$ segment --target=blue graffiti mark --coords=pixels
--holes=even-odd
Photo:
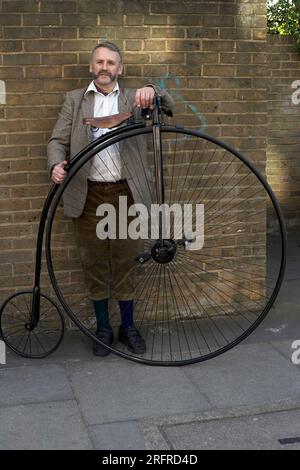
[[[176,98],[180,101],[186,103],[193,113],[196,114],[199,120],[201,125],[198,129],[199,131],[204,132],[207,126],[205,117],[203,113],[194,105],[186,101],[182,95],[178,92],[170,89],[170,93]],[[162,77],[158,80],[153,79],[153,83],[156,83],[160,88],[164,89],[168,88],[166,86],[165,79],[170,79],[174,80],[177,89],[181,88],[180,87],[180,78],[176,76],[170,75]]]

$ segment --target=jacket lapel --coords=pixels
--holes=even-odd
[[[94,93],[91,91],[83,95],[82,102],[82,104],[81,108],[82,112],[82,118],[86,118],[93,117],[94,115]],[[92,141],[92,133],[90,127],[91,126],[86,125],[85,127],[87,135],[88,142]]]
[[[88,93],[85,93],[82,99],[82,113],[84,118],[93,117],[94,111],[94,95],[93,91],[89,91]]]
[[[118,113],[126,112],[131,111],[131,107],[132,107],[125,93],[121,88],[120,91],[118,99]]]

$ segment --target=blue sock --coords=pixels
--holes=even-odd
[[[97,322],[97,330],[102,329],[111,329],[110,320],[109,322],[108,303],[108,299],[103,299],[101,300],[94,300],[92,301],[94,306],[95,314]]]
[[[128,300],[126,301],[119,301],[119,303],[121,315],[122,324],[123,328],[133,327],[133,300]]]

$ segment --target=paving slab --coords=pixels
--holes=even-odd
[[[73,393],[71,388],[64,368],[58,365],[53,364],[45,365],[27,366],[5,369],[0,369],[0,379],[1,383],[0,392],[0,406],[52,401],[59,400],[67,400],[73,398]]]
[[[291,341],[298,338],[300,339],[300,317],[299,319],[300,306],[291,308],[287,307],[272,308],[270,312],[260,325],[240,344],[248,344],[265,343],[278,342],[287,340]]]
[[[4,407],[0,407],[0,423],[1,428],[0,437],[0,450],[68,450],[72,449],[76,450],[93,449],[92,445],[81,418],[80,412],[76,402],[72,400],[67,401],[38,404],[23,405]]]
[[[298,338],[299,339],[285,341],[281,342],[277,342],[271,343],[275,350],[276,350],[289,360],[290,363],[294,365],[295,369],[295,372],[297,368],[299,375],[300,373],[300,362],[299,364],[300,358],[300,334]],[[296,360],[297,364],[292,362]],[[294,347],[292,348],[293,343]]]
[[[95,449],[100,450],[146,450],[145,441],[141,425],[135,421],[128,421],[124,422],[118,422],[107,424],[91,426],[89,429],[91,438]]]
[[[131,364],[119,358],[119,362],[104,363],[86,363],[84,368],[74,365],[68,367],[68,374],[73,384],[74,391],[86,420],[90,424],[98,424],[119,421],[135,420],[147,416],[171,413],[175,411],[182,412],[208,408],[209,404],[201,392],[193,385],[180,368],[153,367]]]
[[[81,363],[85,361],[99,360],[92,353],[92,341],[79,330],[71,330],[65,332],[63,340],[58,349],[44,359],[32,359],[19,356],[7,348],[6,349],[6,364],[0,366],[0,369],[5,368],[34,365],[40,365],[57,363],[55,364],[76,363]]]
[[[300,410],[293,410],[291,411],[286,411],[234,418],[228,418],[220,420],[214,420],[202,422],[195,422],[166,426],[162,426],[161,430],[172,449],[179,450],[187,450],[191,449],[198,450],[216,450],[220,449],[229,450],[251,450],[255,449],[260,450],[266,449],[275,450],[300,450]]]
[[[213,407],[229,407],[242,405],[261,404],[286,399],[300,400],[300,374],[293,364],[269,344],[257,344],[253,345],[239,346],[216,358],[202,364],[196,364],[182,369],[185,373],[208,399]]]

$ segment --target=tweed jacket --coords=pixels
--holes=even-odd
[[[83,125],[83,118],[93,117],[94,103],[94,91],[86,92],[87,88],[69,91],[67,95],[47,146],[48,164],[49,175],[53,166],[63,161],[73,159],[92,139],[91,127]],[[149,207],[151,200],[149,177],[149,169],[147,159],[147,139],[142,136],[132,139],[126,139],[119,147],[122,163],[122,170],[121,177],[126,178],[133,195],[134,202],[141,202]],[[88,189],[87,178],[91,159],[76,174],[71,180],[63,194],[64,215],[74,218],[80,217],[84,209]],[[118,112],[132,112],[136,115],[141,111],[134,109],[133,104],[136,90],[129,88],[120,89],[118,100]],[[162,98],[163,107],[169,111],[173,105],[173,100],[167,92],[155,86],[151,85]]]

